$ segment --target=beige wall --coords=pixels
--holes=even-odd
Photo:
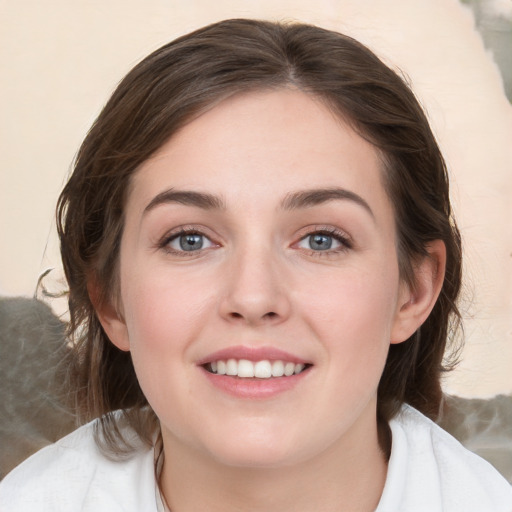
[[[0,40],[1,83],[0,96],[0,295],[32,295],[38,274],[50,266],[59,266],[53,224],[53,207],[79,142],[118,80],[141,57],[175,36],[209,22],[228,17],[258,17],[309,21],[353,34],[410,76],[417,94],[427,110],[448,161],[453,181],[453,198],[465,241],[466,283],[464,307],[467,343],[461,367],[447,380],[447,389],[470,397],[512,391],[512,110],[504,95],[500,75],[475,28],[472,13],[454,0],[301,0],[173,0],[114,0],[92,1],[66,0],[0,2],[1,23]],[[511,2],[495,0],[495,6],[512,14]]]

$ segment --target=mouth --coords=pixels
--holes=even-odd
[[[238,359],[230,358],[228,359],[220,359],[209,362],[202,365],[205,370],[212,374],[229,376],[244,379],[270,379],[291,377],[302,373],[308,370],[312,365],[305,363],[296,363],[291,361],[281,360],[272,360],[264,359],[256,361],[252,361],[247,359]]]
[[[276,398],[296,388],[310,373],[313,363],[295,354],[284,351],[272,346],[261,346],[257,347],[240,345],[228,347],[210,354],[196,363],[202,370],[207,379],[212,386],[238,399],[249,400],[264,400]]]

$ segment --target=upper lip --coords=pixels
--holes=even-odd
[[[196,364],[203,365],[215,361],[233,359],[245,359],[254,362],[265,360],[279,360],[289,362],[304,364],[311,364],[311,362],[295,355],[277,348],[268,346],[255,347],[247,346],[232,346],[216,351],[199,360]]]

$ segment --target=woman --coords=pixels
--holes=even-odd
[[[0,496],[7,510],[173,510],[334,511],[511,510],[512,490],[491,466],[468,452],[427,418],[436,418],[442,399],[440,380],[447,341],[460,319],[456,307],[461,271],[460,237],[451,213],[446,167],[422,110],[404,82],[362,45],[343,35],[310,26],[233,19],[206,27],[162,47],[137,65],[120,84],[88,134],[78,154],[74,171],[58,202],[58,223],[64,266],[69,285],[70,333],[75,345],[69,378],[83,419],[97,419],[32,458],[6,478]]]

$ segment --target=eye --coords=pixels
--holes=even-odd
[[[209,248],[214,246],[213,242],[203,234],[196,232],[182,232],[174,235],[167,239],[165,243],[165,247],[174,252],[193,252]]]
[[[316,252],[341,251],[351,247],[348,238],[341,233],[336,232],[316,231],[318,232],[311,233],[301,239],[297,245],[298,248],[305,249]]]

